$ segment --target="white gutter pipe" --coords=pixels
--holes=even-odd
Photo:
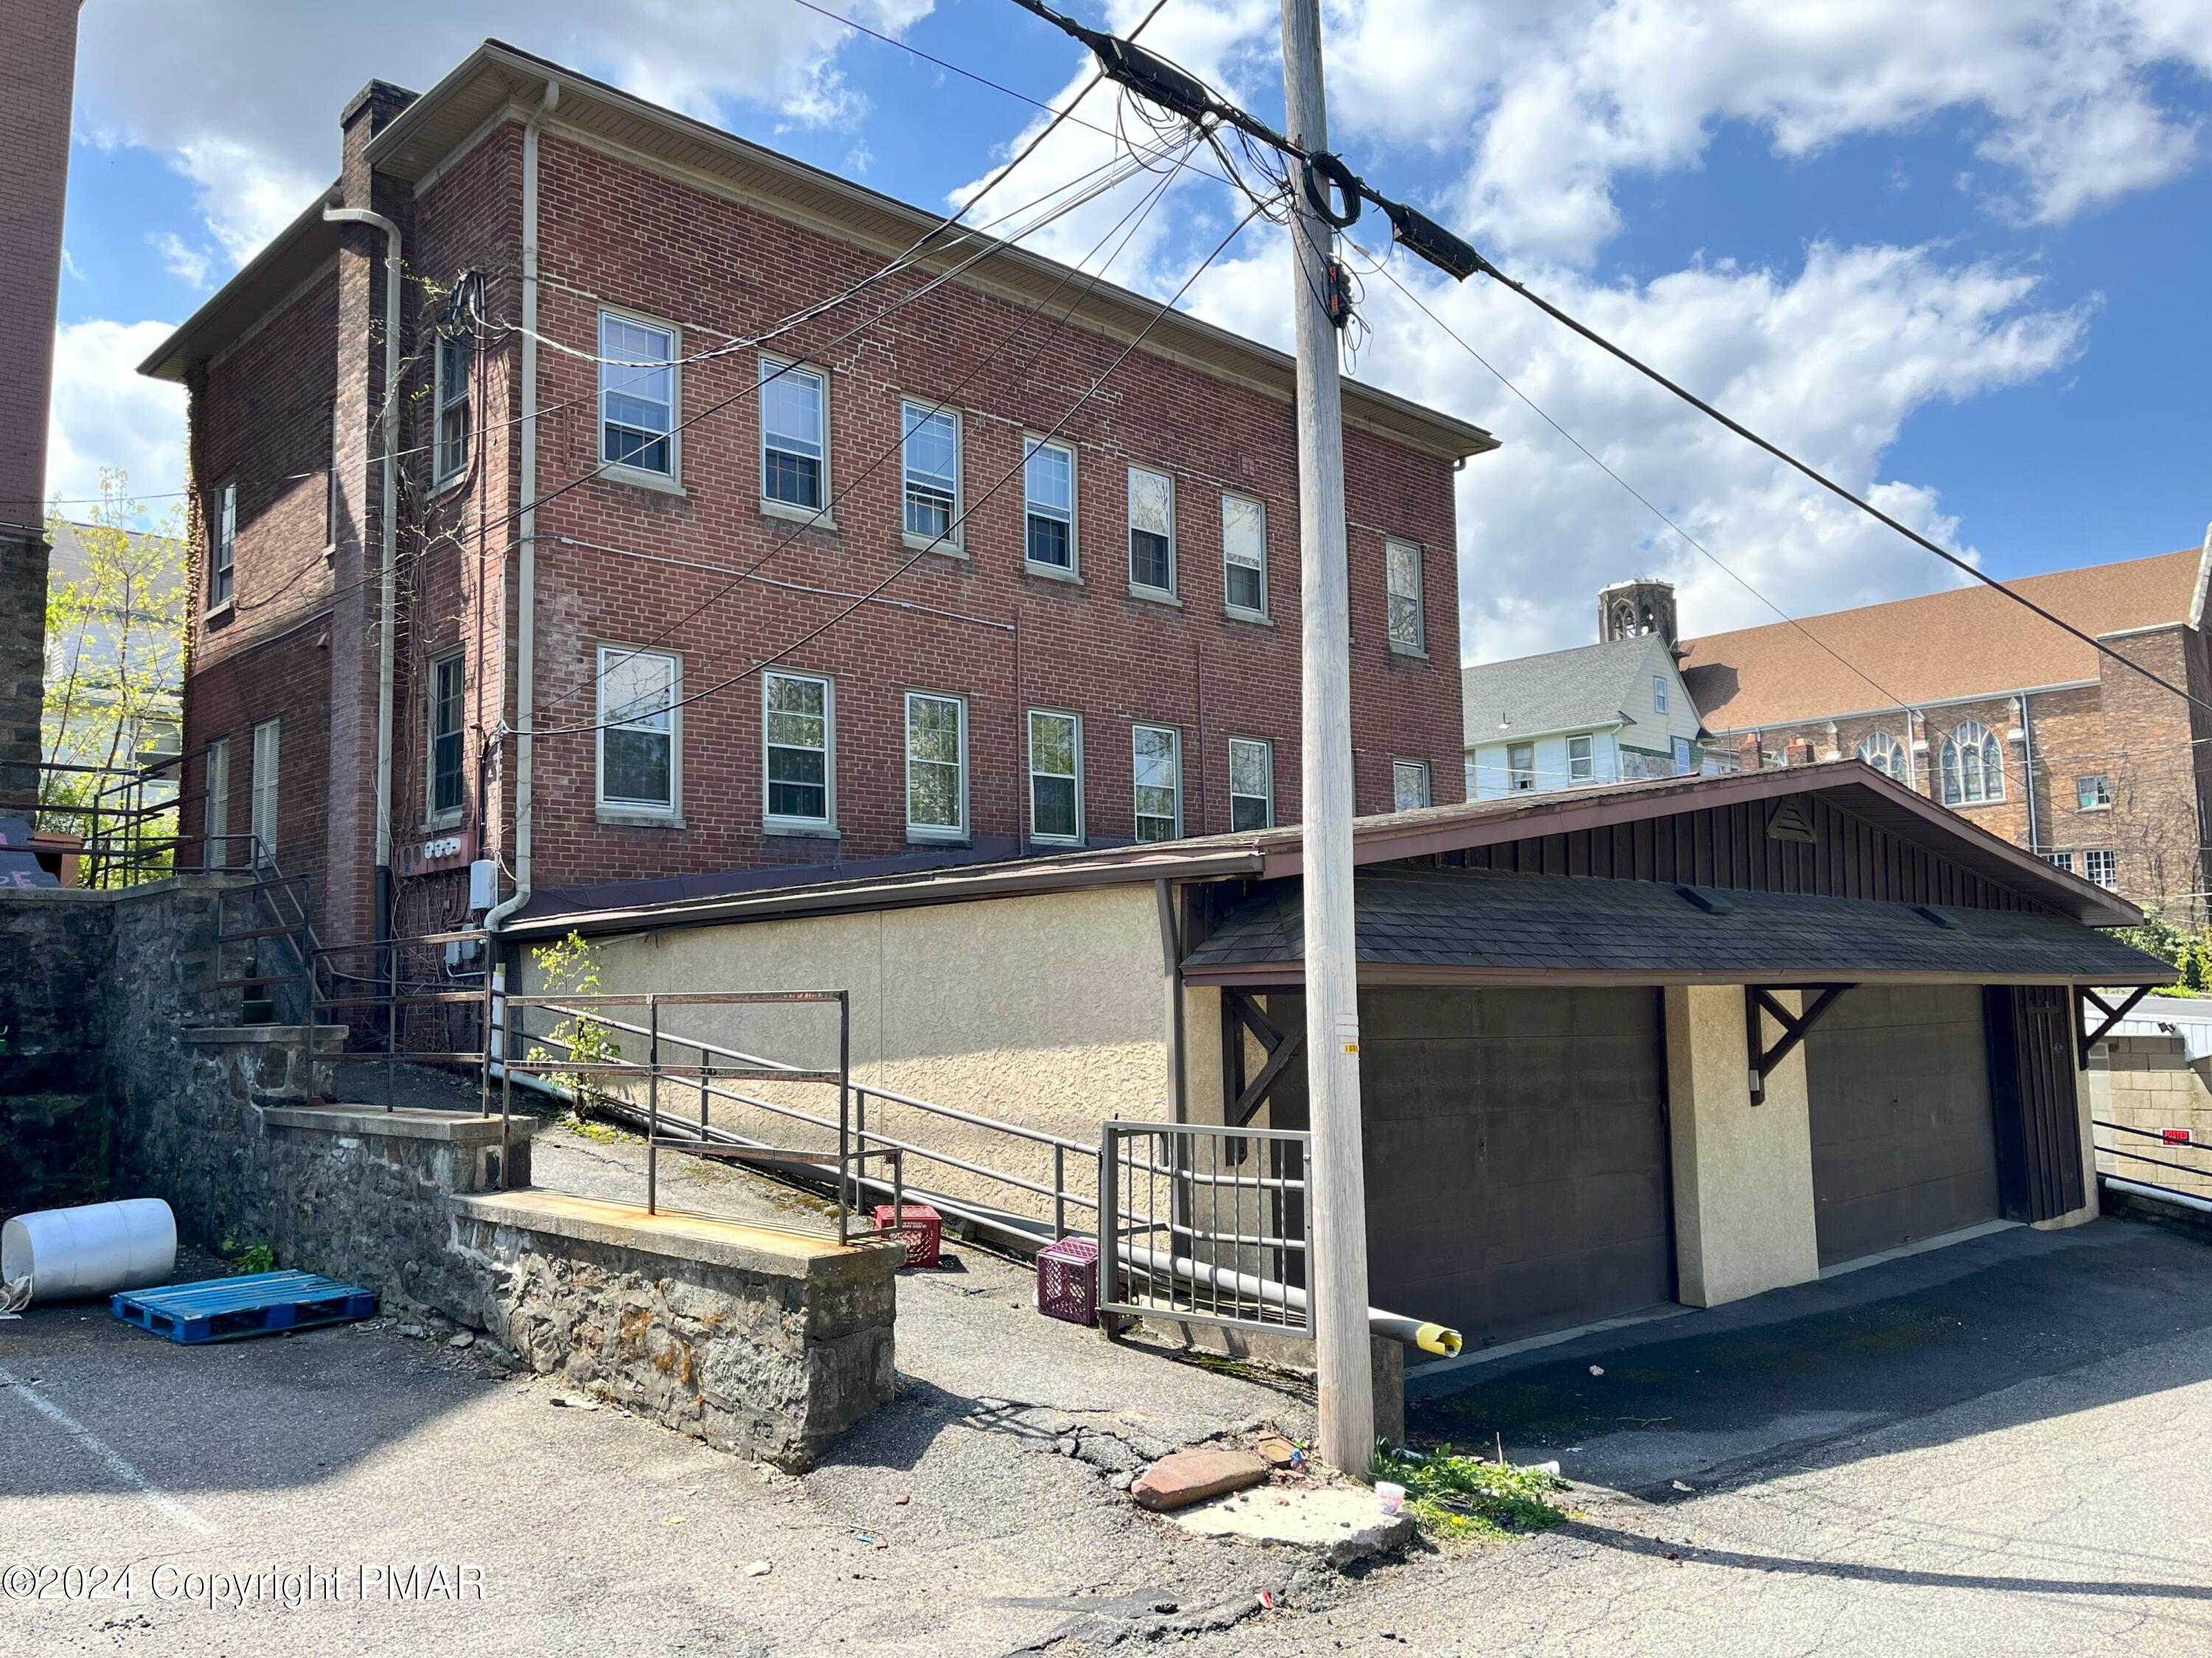
[[[363,224],[380,231],[385,238],[386,288],[385,386],[382,415],[382,488],[379,635],[380,646],[374,815],[378,938],[389,936],[391,913],[391,792],[395,665],[393,621],[396,606],[396,459],[398,439],[393,416],[398,387],[403,276],[400,228],[388,217],[362,208],[325,207],[322,217],[327,222]]]
[[[538,106],[525,121],[522,137],[521,325],[519,552],[516,692],[517,750],[513,872],[515,890],[486,914],[483,926],[492,934],[529,901],[532,889],[532,834],[534,766],[535,562],[538,467],[538,340],[539,282],[539,127],[542,118],[558,106],[561,83],[549,80]]]

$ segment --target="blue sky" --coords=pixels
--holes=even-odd
[[[1498,261],[1920,527],[2005,575],[2173,550],[2204,535],[2212,327],[2203,297],[2211,243],[2212,1],[1835,1],[1815,9],[1723,0],[1528,4],[1471,0],[1327,0],[1334,140],[1368,174],[1459,226]],[[1035,109],[784,0],[702,0],[645,27],[576,0],[447,8],[398,0],[372,9],[204,0],[188,14],[151,0],[88,0],[81,47],[52,493],[84,495],[102,463],[126,465],[142,491],[175,489],[183,434],[176,398],[128,370],[334,172],[337,108],[370,76],[423,87],[492,33],[908,199],[940,204],[975,184],[1042,118]],[[1462,610],[1471,658],[1582,642],[1595,587],[1634,573],[1675,579],[1692,632],[1930,590],[1949,579],[1930,556],[1835,507],[1492,288],[1451,288],[1400,260],[1391,269],[1553,416],[1707,543],[1764,600],[1675,538],[1391,290],[1370,278],[1359,375],[1489,424],[1506,442],[1461,481]],[[1088,73],[1077,47],[1004,0],[848,0],[849,15],[1046,103],[1065,99]],[[1146,39],[1260,109],[1280,106],[1274,0],[1169,0]],[[1265,226],[1243,238],[1193,288],[1192,307],[1228,325],[1283,343],[1289,278],[1277,234]],[[1227,191],[1199,179],[1173,190],[1114,269],[1117,279],[1171,293],[1226,225]],[[1071,125],[1005,185],[1007,204],[1105,159],[1109,139]],[[1041,234],[1039,247],[1074,258],[1127,205],[1121,197]],[[1127,28],[1144,9],[1131,0],[1090,0],[1089,20]],[[1082,112],[1111,124],[1103,92]]]

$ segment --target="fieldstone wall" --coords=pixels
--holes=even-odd
[[[69,889],[0,889],[0,1214],[97,1200],[106,1193],[110,1127],[101,1053],[107,1032],[106,982],[112,952],[112,906],[101,896]]]
[[[459,1249],[477,1265],[483,1296],[477,1322],[532,1367],[710,1444],[798,1472],[812,1467],[836,1435],[893,1395],[896,1274],[904,1257],[898,1245],[834,1243],[680,1216],[646,1217],[635,1209],[555,1193],[518,1192],[455,1200]]]

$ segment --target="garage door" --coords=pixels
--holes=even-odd
[[[1819,1260],[1824,1267],[1995,1218],[1999,1215],[1999,1184],[1980,989],[1973,987],[1866,987],[1846,993],[1808,1035],[1806,1048]]]
[[[1659,996],[1656,990],[1435,990],[1391,987],[1361,994],[1362,1053],[1371,1296],[1378,1305],[1455,1325],[1473,1346],[1564,1328],[1669,1300],[1674,1291]]]

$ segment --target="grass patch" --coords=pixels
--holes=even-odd
[[[641,1137],[626,1132],[609,1123],[582,1114],[572,1108],[556,1119],[559,1127],[592,1141],[602,1144],[618,1144],[631,1141],[641,1141]]]
[[[1568,1515],[1553,1497],[1568,1489],[1566,1481],[1540,1469],[1519,1467],[1458,1453],[1447,1444],[1425,1455],[1401,1449],[1385,1450],[1377,1456],[1374,1477],[1403,1485],[1407,1491],[1407,1505],[1424,1535],[1437,1542],[1493,1540],[1541,1530],[1561,1522]]]

